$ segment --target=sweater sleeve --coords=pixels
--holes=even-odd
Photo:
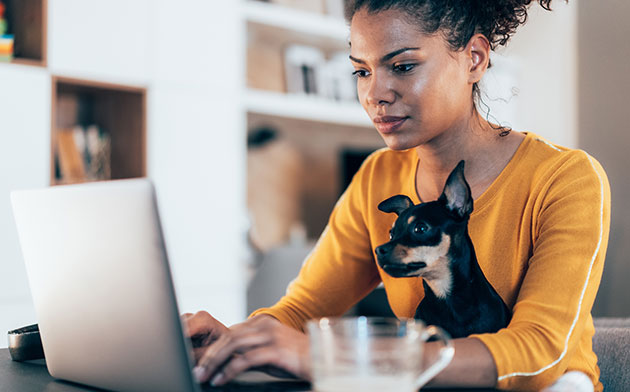
[[[610,192],[607,178],[599,163],[583,152],[573,152],[571,157],[551,168],[539,194],[539,207],[532,226],[533,249],[508,327],[492,334],[470,335],[484,342],[496,362],[498,374],[497,386],[501,389],[514,390],[538,390],[552,383],[566,371],[571,354],[576,350],[583,331],[590,319],[591,309],[600,283],[607,244],[610,219]]]
[[[373,259],[368,230],[366,226],[363,213],[366,181],[362,179],[366,172],[365,168],[368,158],[334,208],[327,225],[313,250],[306,258],[297,278],[289,284],[286,294],[273,307],[256,310],[250,317],[262,313],[271,315],[283,323],[303,331],[306,320],[327,316],[340,316],[367,294],[381,281]]]

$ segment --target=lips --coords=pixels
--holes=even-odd
[[[392,133],[398,130],[404,123],[409,117],[387,116],[378,116],[373,119],[375,126],[381,134],[387,134]]]
[[[422,262],[404,263],[384,263],[379,259],[379,263],[383,269],[388,274],[393,277],[402,277],[409,276],[412,274],[419,273],[421,269],[426,268],[426,263]]]

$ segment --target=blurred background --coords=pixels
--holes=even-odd
[[[281,296],[327,222],[330,211],[364,158],[383,143],[358,103],[348,55],[348,27],[342,19],[343,0],[234,0],[221,2],[205,0],[0,0],[0,332],[36,322],[8,196],[11,190],[72,183],[147,176],[154,181],[181,312],[205,309],[227,324],[239,322],[253,309],[271,304]],[[533,5],[528,22],[506,47],[493,54],[493,66],[483,80],[482,91],[492,120],[520,131],[532,131],[558,144],[586,150],[603,164],[611,182],[613,206],[611,234],[604,276],[594,310],[596,316],[630,316],[630,241],[630,213],[622,205],[630,196],[630,182],[623,163],[630,144],[626,123],[630,86],[630,24],[623,18],[630,13],[630,3],[622,0],[583,1],[552,2],[553,13]],[[386,311],[382,294],[377,291],[354,310],[365,313]]]

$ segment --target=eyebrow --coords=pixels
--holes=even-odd
[[[399,49],[387,54],[381,58],[381,62],[384,62],[389,60],[407,51],[411,51],[420,50],[420,48],[418,47],[406,47]],[[348,57],[354,62],[358,63],[365,64],[365,61],[356,58],[351,55]]]

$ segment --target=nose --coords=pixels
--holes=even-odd
[[[382,245],[375,248],[375,252],[377,256],[381,257],[385,256],[388,252],[388,250],[386,244],[384,245]]]
[[[368,105],[373,106],[391,105],[396,100],[396,95],[392,85],[392,81],[384,75],[375,73],[369,78],[365,98]]]

